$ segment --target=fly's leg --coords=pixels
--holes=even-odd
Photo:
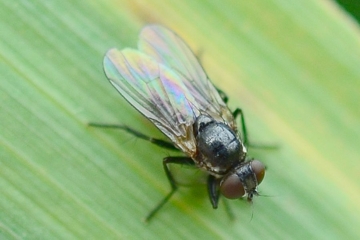
[[[179,152],[179,149],[175,147],[173,143],[163,140],[150,137],[144,134],[125,125],[111,124],[103,124],[93,123],[89,123],[88,125],[93,127],[110,128],[120,129],[125,131],[139,138],[150,142],[160,147],[172,150],[178,150]]]
[[[163,159],[163,167],[171,187],[171,191],[167,194],[145,218],[145,222],[150,221],[154,216],[163,206],[171,197],[176,191],[178,187],[175,181],[173,176],[168,167],[168,163],[169,164],[194,165],[194,161],[188,157],[167,157]],[[125,125],[111,124],[107,124],[89,123],[89,126],[107,128],[111,128],[120,129],[125,131],[141,139],[146,140],[158,146],[169,149],[174,150],[180,150],[175,147],[172,143],[167,141],[150,137],[144,134]]]
[[[171,197],[176,191],[178,188],[173,176],[168,167],[168,164],[173,164],[190,165],[194,165],[194,161],[191,158],[187,157],[167,157],[163,159],[163,167],[171,187],[171,191],[160,201],[154,209],[150,211],[150,213],[146,216],[145,221],[146,222],[150,221],[154,216],[164,205]]]
[[[218,205],[219,197],[220,197],[219,184],[220,184],[218,179],[213,176],[214,175],[209,175],[207,183],[208,189],[209,198],[212,205],[214,209],[217,209]]]
[[[208,183],[208,192],[210,200],[211,203],[214,209],[217,209],[220,196],[219,186],[220,182],[220,179],[218,179],[211,175],[209,175],[207,185]],[[234,220],[235,218],[233,213],[230,208],[227,201],[224,200],[223,202],[224,202],[225,209],[230,219],[230,220]]]
[[[278,147],[279,146],[273,145],[268,145],[254,144],[251,142],[249,142],[249,140],[247,130],[246,128],[244,115],[243,111],[239,108],[237,108],[232,114],[235,120],[240,114],[241,123],[241,127],[243,142],[246,147],[258,148],[271,149],[277,149]],[[229,99],[225,92],[224,92],[220,89],[216,87],[216,89],[224,102],[225,103],[227,103]]]
[[[225,103],[229,102],[228,101],[228,97],[226,93],[220,89],[216,87],[215,87],[220,96],[224,102]]]
[[[243,140],[243,142],[245,146],[249,146],[249,142],[247,132],[245,121],[244,115],[242,110],[239,108],[238,108],[233,112],[233,116],[236,121],[236,118],[240,115],[241,124],[241,128]]]
[[[275,145],[270,145],[254,144],[251,142],[249,142],[249,139],[247,130],[243,111],[239,108],[238,108],[233,112],[233,116],[235,120],[238,116],[240,116],[241,124],[241,128],[243,140],[244,145],[247,147],[257,148],[270,149],[276,149],[279,147]]]

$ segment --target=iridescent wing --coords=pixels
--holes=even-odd
[[[200,107],[200,111],[205,112],[220,121],[223,121],[228,124],[234,129],[236,128],[232,114],[220,96],[218,92],[208,78],[198,60],[184,41],[173,32],[159,25],[148,25],[141,30],[138,46],[139,50],[145,53],[171,69],[175,71],[185,79],[184,82],[185,85]]]
[[[195,154],[196,148],[192,130],[192,126],[196,118],[199,114],[198,105],[188,88],[185,86],[183,77],[163,64],[158,62],[153,58],[137,50],[131,49],[125,49],[121,51],[114,49],[110,49],[106,54],[104,61],[104,66],[105,74],[112,84],[127,101],[152,122],[182,150],[190,155]]]

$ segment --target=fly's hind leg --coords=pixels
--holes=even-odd
[[[246,127],[244,114],[242,110],[243,109],[238,108],[233,112],[233,116],[235,120],[239,115],[240,117],[241,124],[242,138],[244,139],[242,139],[245,146],[254,148],[273,149],[278,149],[278,146],[276,145],[268,145],[258,144],[254,144],[251,142],[249,140],[247,129]]]
[[[242,139],[245,146],[248,147],[257,148],[272,149],[276,149],[279,147],[275,145],[270,145],[254,144],[251,142],[249,142],[248,134],[245,122],[244,114],[242,110],[243,109],[237,108],[232,114],[235,120],[236,120],[237,117],[240,116],[241,124]],[[224,102],[225,103],[227,103],[229,99],[225,92],[224,92],[220,89],[216,87],[216,89]]]
[[[249,146],[249,142],[245,120],[243,112],[240,108],[238,108],[233,112],[233,116],[235,121],[240,114],[241,125],[241,129],[242,133],[243,142],[245,146]]]
[[[150,221],[154,216],[164,205],[164,204],[168,202],[171,197],[176,191],[178,187],[172,174],[168,167],[168,164],[173,164],[190,165],[194,165],[194,161],[190,158],[188,157],[167,157],[163,159],[163,167],[171,187],[171,191],[158,203],[154,209],[150,211],[150,213],[146,216],[145,221],[146,222]]]
[[[115,124],[104,124],[94,123],[90,123],[87,125],[94,127],[109,128],[120,129],[125,131],[139,138],[150,142],[160,147],[172,150],[178,150],[179,152],[179,149],[175,147],[173,143],[160,139],[153,138],[148,136],[144,134],[125,125]]]
[[[226,93],[220,89],[216,87],[215,87],[220,96],[224,102],[225,103],[229,102],[228,101],[228,97]]]

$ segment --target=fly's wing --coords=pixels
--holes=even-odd
[[[138,45],[139,50],[154,58],[157,61],[167,66],[171,69],[175,71],[185,79],[184,83],[200,107],[200,111],[205,112],[215,118],[224,121],[235,129],[236,128],[233,116],[216,89],[207,77],[203,69],[195,56],[185,42],[173,32],[159,25],[148,25],[142,29]]]
[[[137,50],[131,49],[125,49],[121,51],[114,49],[110,49],[106,54],[104,60],[104,66],[105,74],[112,84],[127,101],[152,122],[182,150],[190,154],[195,153],[196,149],[192,132],[192,126],[198,114],[197,109],[196,102],[184,83],[182,77],[164,65],[158,62],[151,57]]]

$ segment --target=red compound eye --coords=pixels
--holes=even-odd
[[[254,161],[251,161],[250,165],[255,175],[257,180],[257,181],[258,186],[262,181],[264,177],[265,173],[265,167],[261,162],[257,160],[252,160]]]
[[[223,181],[220,187],[220,190],[223,196],[230,199],[236,199],[241,197],[245,194],[245,190],[239,178],[236,173],[235,173],[226,177]]]

